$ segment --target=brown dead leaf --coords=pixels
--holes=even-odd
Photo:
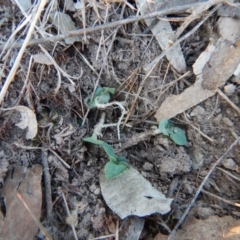
[[[215,46],[210,43],[206,49],[199,57],[196,61],[193,66],[193,70],[197,77],[196,81],[194,85],[188,88],[182,93],[178,95],[171,95],[165,100],[157,111],[155,115],[156,118],[159,122],[163,119],[169,119],[185,111],[212,96],[216,93],[218,87],[222,86],[235,71],[240,61],[240,39],[234,46],[230,41],[226,40],[220,39]]]
[[[220,39],[217,43],[215,51],[212,54],[209,61],[208,62],[204,67],[202,71],[203,75],[203,88],[209,90],[215,90],[219,87],[223,85],[233,74],[237,67],[240,61],[240,40],[239,40],[234,44],[227,40]]]
[[[17,196],[17,192],[19,192],[30,208],[36,217],[36,218],[40,218],[41,214],[42,194],[41,184],[42,172],[42,168],[39,164],[30,169],[26,169],[25,167],[19,167],[15,168],[13,173],[9,173],[2,190],[2,194],[5,199],[6,214],[2,220],[0,224],[1,227],[0,232],[0,239],[9,239],[13,240],[26,239],[34,239],[34,237],[37,233],[38,227],[27,210]]]
[[[203,101],[212,96],[217,92],[215,91],[211,91],[203,89],[201,75],[200,75],[194,85],[188,88],[182,93],[178,95],[172,95],[167,98],[162,104],[155,114],[155,117],[159,123],[162,119],[169,119],[175,116],[180,113],[181,113]]]
[[[151,28],[151,32],[155,35],[159,45],[163,50],[168,48],[173,41],[174,39],[174,32],[172,29],[171,25],[168,21],[158,20],[158,22],[152,27]],[[178,44],[175,46],[166,53],[167,58],[171,64],[177,71],[181,73],[186,71],[186,64],[185,59],[182,52],[180,44]],[[141,0],[137,0],[136,2],[139,10],[141,14],[146,14],[154,11],[165,3],[166,3],[166,1],[160,0],[151,1]],[[155,64],[155,60],[154,60],[149,64],[144,68],[146,72],[147,71]],[[155,20],[150,19],[146,19],[144,20],[149,28],[154,21]],[[164,5],[163,7],[160,9],[164,9]]]

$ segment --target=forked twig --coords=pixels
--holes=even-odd
[[[209,171],[198,188],[195,194],[195,195],[191,201],[189,205],[178,222],[175,226],[168,238],[168,240],[172,240],[174,237],[176,233],[176,232],[185,219],[190,210],[194,204],[198,196],[201,192],[203,188],[203,187],[212,173],[220,162],[222,161],[233,148],[240,140],[240,137],[238,137],[238,139],[234,141],[224,154],[215,162]]]

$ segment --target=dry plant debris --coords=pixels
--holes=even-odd
[[[239,4],[235,1],[203,0],[167,1],[136,1],[54,0],[46,1],[0,0],[0,50],[0,104],[0,190],[1,198],[6,197],[5,213],[3,201],[0,214],[3,220],[0,224],[6,231],[0,231],[0,239],[14,239],[12,228],[23,230],[22,221],[16,221],[16,213],[23,214],[23,218],[31,221],[28,226],[29,236],[19,235],[22,239],[33,239],[37,234],[37,228],[41,229],[37,237],[51,239],[42,224],[46,227],[54,239],[160,239],[165,237],[171,239],[195,238],[190,235],[200,224],[199,236],[203,236],[202,231],[219,234],[218,240],[226,236],[233,239],[240,233],[236,227],[228,231],[220,231],[217,224],[210,223],[227,219],[232,227],[233,217],[239,218],[239,177],[240,161],[239,142],[240,64]],[[99,146],[88,144],[82,140],[96,134],[99,141],[110,158],[117,159],[126,166],[119,174],[112,174],[112,168],[106,168],[111,179],[107,180],[101,172],[106,162],[106,155]],[[156,127],[163,118],[175,124],[164,137]],[[167,137],[175,136],[180,128],[187,133],[181,148]],[[110,94],[105,95],[106,100],[99,102],[98,88],[103,89],[117,89]],[[44,192],[42,193],[41,180],[42,171],[38,164],[42,164]],[[36,195],[28,197],[33,184]],[[16,202],[18,210],[8,211]],[[193,224],[183,223],[187,216]],[[222,161],[221,168],[214,169]],[[44,204],[40,204],[43,194]],[[19,184],[18,193],[14,190]],[[205,225],[213,227],[206,230]],[[121,157],[115,154],[121,151]],[[21,177],[26,172],[27,178]],[[90,99],[86,105],[85,98]]]
[[[100,177],[100,181],[102,194],[108,206],[118,215],[123,219],[129,216],[133,215],[141,217],[149,215],[156,213],[165,214],[171,210],[170,206],[173,199],[168,199],[160,192],[151,186],[150,182],[145,179],[138,171],[131,167],[129,170],[120,175],[116,178],[111,180],[107,180],[105,176],[101,174]]]

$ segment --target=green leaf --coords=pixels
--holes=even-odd
[[[104,104],[108,103],[110,99],[110,95],[111,94],[107,93],[102,95],[95,97],[97,98],[94,98],[95,103]]]
[[[102,94],[109,93],[114,94],[115,92],[115,88],[113,88],[103,87],[102,90]]]
[[[96,105],[93,100],[89,97],[85,98],[84,102],[86,106],[90,109],[92,109],[96,107]]]
[[[169,136],[168,128],[169,124],[169,120],[167,119],[163,119],[159,124],[159,126],[158,127],[163,134]]]
[[[124,164],[120,163],[108,162],[105,166],[105,168],[104,169],[106,178],[110,180],[111,179],[115,177],[116,177],[124,172],[128,169],[128,168],[129,167]]]
[[[117,158],[118,158],[113,149],[111,146],[104,142],[103,142],[102,146],[109,158],[111,162],[117,162]]]
[[[97,139],[97,138],[90,136],[92,137],[86,137],[81,140],[92,143],[97,145],[101,145],[101,146],[105,143],[102,141]]]
[[[176,144],[181,145],[186,145],[187,141],[186,134],[185,136],[185,131],[180,128],[176,127],[173,127],[169,133],[170,137]]]
[[[98,87],[95,92],[94,95],[94,97],[99,96],[100,96],[102,91],[102,87]]]
[[[123,156],[119,156],[121,157],[117,157],[117,163],[121,163],[127,165],[129,167],[130,166],[129,161]]]

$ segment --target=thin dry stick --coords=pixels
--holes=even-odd
[[[202,190],[203,193],[208,195],[223,202],[228,204],[232,206],[239,207],[240,207],[240,204],[233,201],[228,200],[214,194],[207,191],[203,189]]]
[[[180,38],[175,42],[168,48],[166,49],[156,58],[149,64],[146,66],[145,66],[144,70],[149,73],[150,71],[150,74],[159,62],[166,54],[168,51],[186,39],[198,30],[201,25],[218,9],[221,5],[222,4],[219,4],[211,10],[203,19],[203,20],[198,23],[193,29]]]
[[[62,196],[64,201],[67,213],[67,216],[71,216],[71,214],[69,210],[65,196],[63,192],[62,191]],[[72,229],[74,236],[75,240],[79,240],[78,239],[75,228],[73,224],[71,224]]]
[[[1,104],[4,98],[9,86],[11,83],[19,66],[21,60],[24,52],[29,42],[36,24],[38,19],[39,18],[41,13],[44,8],[44,7],[47,2],[47,0],[41,0],[43,1],[39,1],[39,5],[36,5],[37,12],[35,13],[37,14],[33,14],[34,17],[30,25],[29,30],[20,50],[12,68],[6,80],[0,93],[0,104]]]
[[[44,182],[45,195],[46,213],[47,219],[50,220],[52,216],[52,201],[51,194],[52,196],[51,187],[51,176],[49,172],[49,168],[47,156],[47,152],[46,150],[42,150],[41,159],[42,164],[43,168]]]
[[[205,137],[208,141],[213,142],[215,141],[204,133],[191,122],[187,117],[185,112],[184,111],[183,116],[184,118],[187,123],[193,128],[197,131],[204,137]]]
[[[24,206],[28,211],[33,219],[36,223],[37,225],[44,235],[48,240],[52,240],[52,238],[46,230],[42,224],[31,210],[24,199],[23,199],[22,195],[18,192],[17,193],[17,197],[20,199]]]
[[[189,24],[200,17],[202,13],[208,9],[213,5],[220,3],[220,0],[210,0],[201,5],[195,9],[193,11],[191,15],[186,18],[186,19],[177,30],[175,34],[174,33],[174,38],[176,39],[182,34]]]
[[[217,169],[221,171],[234,179],[240,182],[240,178],[236,176],[231,173],[220,167],[217,167]]]
[[[160,16],[164,16],[173,13],[177,13],[185,11],[192,8],[197,7],[203,3],[191,3],[193,4],[188,4],[176,7],[166,9],[159,11],[153,12],[149,14],[143,15],[141,16],[131,17],[117,21],[111,22],[93,27],[87,28],[85,29],[86,33],[90,33],[101,30],[110,28],[117,27],[120,25],[124,25],[138,21],[144,20],[144,19],[148,18],[152,18]],[[28,44],[28,46],[29,46],[46,43],[49,42],[56,42],[64,39],[69,37],[81,35],[85,34],[83,29],[78,29],[80,30],[71,31],[66,34],[62,34],[55,36],[46,38],[36,39],[31,40]],[[11,48],[19,48],[22,46],[22,42],[20,42],[13,45],[7,47],[6,49]],[[5,44],[1,45],[0,46],[0,50],[4,49],[5,45]]]
[[[202,191],[203,187],[209,178],[210,176],[217,166],[227,155],[240,140],[240,137],[238,137],[238,139],[234,141],[224,154],[215,162],[207,174],[198,188],[195,194],[195,195],[191,201],[189,205],[182,216],[179,220],[178,222],[172,231],[168,238],[168,240],[173,240],[176,233],[176,232],[185,219],[190,210],[194,204],[197,198],[201,191]]]
[[[218,88],[217,92],[219,95],[221,97],[230,104],[230,106],[238,112],[238,114],[240,114],[240,110],[227,96],[219,89]]]

